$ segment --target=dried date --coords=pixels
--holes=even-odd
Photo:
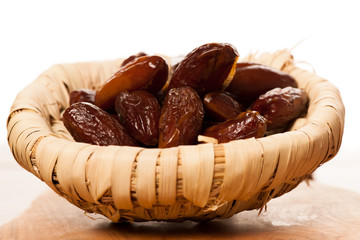
[[[195,90],[190,87],[181,87],[179,88],[172,88],[165,97],[165,100],[161,110],[161,114],[159,122],[159,147],[162,148],[172,147],[180,145],[186,145],[195,143],[201,127],[204,116],[204,111],[202,102]]]
[[[135,140],[129,135],[124,127],[118,121],[105,111],[90,103],[82,102],[77,102],[66,109],[63,115],[63,124],[73,137],[75,141],[104,146],[109,145],[121,145],[136,146],[137,144]]]
[[[185,56],[185,57],[176,67],[169,84],[169,89],[185,86],[189,86],[196,90],[201,95],[214,91],[221,90],[225,81],[229,81],[228,78],[232,78],[234,72],[238,54],[236,50],[232,45],[228,44],[211,43],[200,46]]]
[[[105,110],[112,110],[114,107],[116,96],[123,91],[146,90],[154,94],[161,90],[168,78],[168,66],[165,60],[159,56],[143,56],[135,59],[131,62],[122,67],[110,77],[110,79],[97,90],[95,96],[95,104]]]
[[[213,92],[205,95],[204,100],[204,104],[206,116],[210,118],[211,120],[216,121],[222,122],[223,121],[234,118],[244,110],[246,109],[228,93],[224,92]]]
[[[146,91],[140,90],[129,92],[126,91],[119,94],[116,99],[115,108],[121,120],[124,124],[126,128],[133,137],[139,142],[147,146],[153,146],[157,144],[159,136],[158,125],[160,114],[161,109],[159,104],[155,96],[150,93]]]
[[[95,92],[94,90],[86,89],[79,89],[71,91],[70,96],[70,105],[71,105],[78,102],[88,102],[94,104],[95,100]]]
[[[250,107],[252,110],[257,111],[267,119],[268,130],[273,130],[278,128],[285,127],[288,123],[296,118],[303,112],[304,112],[308,101],[306,93],[302,90],[298,88],[288,87],[284,88],[276,88],[267,92],[259,97]]]
[[[234,140],[244,139],[254,137],[256,138],[263,137],[266,131],[266,119],[257,112],[255,111],[249,111],[240,113],[237,117],[207,128],[203,134],[205,136],[211,137],[217,139],[218,143],[225,143]]]
[[[121,66],[121,67],[125,65],[139,57],[147,56],[147,54],[143,52],[140,52],[134,55],[132,55],[127,58],[122,62],[120,66]]]
[[[262,64],[254,62],[248,61],[244,61],[242,62],[238,62],[236,65],[236,70],[240,70],[238,69],[251,66],[262,66]]]
[[[240,101],[246,105],[250,105],[254,101],[262,94],[268,91],[277,87],[283,88],[289,86],[294,87],[298,87],[295,79],[288,74],[273,68],[263,65],[255,63],[250,63],[246,62],[244,63],[238,63],[236,68],[236,72],[231,82],[225,90],[237,95],[240,99]]]

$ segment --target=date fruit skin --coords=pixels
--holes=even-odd
[[[126,128],[133,137],[139,142],[147,146],[153,146],[157,144],[159,136],[158,123],[159,121],[161,108],[155,96],[149,92],[140,90],[130,92],[126,91],[119,94],[116,99],[115,106],[116,112]]]
[[[237,70],[241,68],[252,66],[262,66],[262,64],[254,62],[248,61],[245,61],[241,62],[237,62],[236,67]]]
[[[222,90],[224,82],[229,80],[228,78],[233,76],[238,55],[237,50],[232,45],[225,43],[209,43],[201,46],[195,49],[185,56],[185,57],[176,67],[169,84],[169,89],[185,86],[191,86],[201,96],[209,92]]]
[[[166,148],[181,145],[185,145],[194,144],[201,129],[204,116],[204,108],[201,99],[194,89],[187,86],[186,87],[174,88],[171,89],[166,96],[161,110],[161,114],[159,122],[159,148]]]
[[[101,86],[96,92],[95,97],[95,104],[102,109],[109,111],[114,109],[116,96],[123,91],[146,90],[154,94],[161,90],[168,78],[168,66],[164,58],[154,55],[152,56],[148,56],[138,57],[121,68],[110,77],[108,81]]]
[[[147,54],[143,52],[139,52],[139,53],[130,56],[123,61],[120,66],[122,66],[120,67],[124,66],[130,62],[131,62],[137,58],[140,57],[147,56]]]
[[[224,92],[210,92],[212,93],[207,93],[204,98],[204,103],[205,113],[207,117],[214,121],[222,122],[227,120],[230,119],[234,118],[243,111],[246,109],[238,102],[228,93]]]
[[[71,91],[70,96],[70,100],[69,104],[71,105],[78,102],[88,102],[94,104],[95,100],[95,92],[94,90],[86,89],[79,89]]]
[[[217,139],[219,143],[225,143],[234,140],[244,139],[253,137],[257,138],[264,137],[267,127],[266,123],[266,119],[257,112],[255,111],[247,111],[239,114],[237,117],[207,128],[203,134],[205,136],[211,137]]]
[[[293,77],[286,73],[270,67],[268,66],[255,63],[238,63],[236,68],[236,72],[232,80],[226,90],[238,96],[241,102],[248,106],[260,96],[268,91],[277,87],[283,88],[289,86],[293,87],[297,87],[297,83]]]
[[[75,141],[104,146],[111,145],[118,145],[137,146],[136,141],[129,135],[124,126],[109,114],[95,105],[84,102],[79,102],[72,105],[64,111],[63,118],[63,124],[73,137]]]
[[[276,88],[269,91],[262,95],[251,105],[250,109],[257,111],[267,119],[268,130],[272,130],[285,127],[290,122],[296,118],[305,111],[307,104],[308,100],[306,92],[298,88],[288,87],[284,88]]]

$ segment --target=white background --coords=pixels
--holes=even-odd
[[[296,61],[306,61],[315,69],[316,73],[332,82],[340,89],[346,108],[346,124],[342,148],[337,156],[331,161],[318,169],[316,177],[319,181],[345,188],[360,191],[360,152],[359,148],[360,104],[359,73],[360,67],[360,41],[359,32],[360,16],[357,1],[239,1],[186,1],[112,1],[106,0],[98,1],[66,0],[60,1],[38,0],[26,1],[13,0],[0,2],[0,77],[1,81],[0,106],[0,143],[6,145],[6,119],[11,105],[17,93],[53,64],[105,60],[123,57],[142,51],[149,53],[159,53],[175,56],[186,53],[199,45],[209,42],[230,42],[236,47],[241,56],[256,52],[271,52],[285,48],[290,49],[296,46],[292,51]],[[0,181],[6,181],[8,177],[0,177]],[[3,162],[10,159],[0,156]]]

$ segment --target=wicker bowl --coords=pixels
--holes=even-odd
[[[330,83],[312,73],[295,66],[292,55],[286,49],[272,54],[265,53],[259,56],[250,55],[242,60],[259,62],[289,73],[309,95],[309,107],[306,116],[297,119],[288,131],[257,139],[238,140],[223,144],[208,143],[164,149],[117,146],[99,146],[75,142],[64,127],[61,119],[62,113],[69,103],[69,92],[75,89],[82,88],[96,89],[111,75],[120,64],[122,59],[112,61],[55,65],[43,73],[33,82],[20,92],[13,103],[7,124],[9,145],[16,160],[24,168],[43,181],[57,193],[85,211],[102,214],[114,222],[125,221],[147,221],[152,220],[181,221],[185,220],[204,221],[216,218],[227,218],[241,211],[255,209],[262,209],[268,201],[293,189],[317,169],[321,165],[336,155],[340,147],[343,132],[345,111],[339,91]]]

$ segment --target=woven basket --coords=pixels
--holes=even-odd
[[[293,189],[325,162],[334,157],[340,146],[343,132],[345,110],[338,90],[330,83],[312,73],[295,66],[292,55],[285,49],[271,54],[263,54],[258,57],[251,55],[242,60],[259,62],[287,72],[297,80],[299,87],[305,89],[309,97],[309,106],[307,116],[296,120],[289,131],[257,139],[238,140],[223,144],[208,143],[189,146],[182,146],[166,149],[149,149],[137,147],[99,146],[75,142],[64,127],[61,118],[62,113],[69,103],[69,92],[75,89],[82,88],[96,89],[112,74],[123,60],[112,61],[54,65],[18,94],[12,106],[7,125],[9,145],[15,158],[20,165],[43,181],[57,193],[87,212],[94,212],[104,215],[114,222],[125,221],[145,221],[154,220],[181,221],[185,220],[204,221],[216,218],[227,218],[241,211],[255,209],[262,209],[268,201]]]

